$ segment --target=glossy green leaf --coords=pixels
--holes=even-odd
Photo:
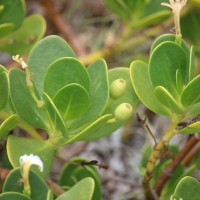
[[[174,193],[170,199],[173,200],[177,199],[190,200],[199,200],[200,198],[200,185],[199,181],[195,179],[192,177],[187,176],[182,179],[181,180],[176,187]]]
[[[189,78],[188,77],[186,73],[187,63],[186,55],[182,47],[181,47],[177,44],[173,42],[163,42],[155,48],[151,55],[149,63],[149,73],[150,79],[154,87],[158,86],[162,86],[166,88],[175,98],[177,97],[176,78],[176,71],[179,70],[182,78],[184,81]]]
[[[43,200],[47,198],[48,188],[48,187],[42,178],[32,171],[30,171],[29,176],[29,181],[31,189],[31,199],[34,200]],[[3,188],[3,192],[10,192],[8,191],[23,193],[23,188],[24,190],[23,184],[20,184],[19,181],[22,177],[21,173],[20,168],[16,168],[10,172],[4,183]]]
[[[10,91],[11,99],[14,107],[17,113],[24,121],[28,123],[34,127],[41,128],[45,130],[46,130],[48,126],[46,123],[46,113],[42,109],[38,107],[36,102],[31,95],[26,83],[26,77],[25,73],[21,70],[17,69],[13,69],[9,71]]]
[[[9,84],[7,72],[0,72],[0,111],[4,109],[8,102],[9,96]]]
[[[3,72],[7,72],[7,69],[3,66],[0,64],[0,73]]]
[[[165,115],[171,115],[169,110],[164,106],[160,103],[155,95],[154,91],[154,87],[153,87],[149,78],[148,69],[148,67],[146,63],[142,61],[134,61],[131,65],[130,72],[131,70],[131,80],[136,93],[144,105],[148,108],[154,112],[158,114]]]
[[[61,145],[65,142],[68,137],[68,132],[64,122],[60,114],[55,105],[49,96],[45,93],[44,92],[44,97],[45,105],[48,111],[50,118],[51,122],[50,123],[50,129],[48,132],[50,139],[49,137],[50,142],[56,145]]]
[[[73,51],[70,47],[66,42],[65,40],[57,36],[49,36],[45,38],[44,38],[33,47],[29,55],[27,62],[31,72],[33,75],[33,81],[35,85],[38,90],[41,97],[43,96],[43,87],[44,77],[50,64],[56,60],[63,57],[75,57],[75,55]]]
[[[22,23],[23,20],[25,15],[25,9],[24,0],[14,0],[16,1],[10,0],[0,0],[0,5],[3,5],[4,7],[4,8],[0,13],[0,24],[8,23],[12,23],[14,25],[13,30],[19,28]]]
[[[59,183],[62,187],[67,188],[71,187],[77,183],[79,181],[87,177],[89,177],[93,178],[95,184],[93,196],[92,194],[92,200],[100,200],[102,195],[100,178],[98,173],[97,172],[95,167],[91,165],[85,166],[85,168],[82,167],[82,166],[71,164],[65,164],[62,169],[60,176],[60,180]],[[71,160],[73,162],[78,162],[85,161],[84,159],[77,157],[76,157]]]
[[[34,166],[32,167],[35,172],[43,177],[47,177],[48,176],[51,169],[55,151],[54,147],[52,146],[48,143],[44,141],[41,141],[32,139],[22,138],[14,136],[9,136],[7,142],[7,151],[9,160],[13,167],[18,167],[20,166],[19,157],[25,154],[33,154],[39,156],[42,161],[44,166],[44,171],[40,173],[38,167]]]
[[[200,75],[199,75],[196,77],[191,81],[190,82],[185,88],[183,92],[181,97],[181,101],[183,105],[184,106],[186,107],[199,102],[200,100],[200,96],[198,91],[200,91]]]
[[[200,132],[200,121],[193,123],[189,125],[184,128],[179,130],[178,132],[180,133],[193,134],[199,132]]]
[[[68,139],[67,143],[75,142],[73,141],[77,141],[88,140],[86,141],[96,140],[100,138],[105,137],[105,133],[107,135],[108,130],[109,132],[111,130],[107,127],[109,120],[113,118],[113,115],[111,114],[106,114],[108,115],[103,115],[103,116],[99,118],[89,125],[84,129],[78,133],[74,134],[71,134],[69,140]],[[102,127],[106,127],[108,129],[107,132],[106,132],[104,131],[99,132],[98,130],[100,129],[100,131]]]
[[[46,28],[46,24],[45,20],[42,16],[38,14],[34,14],[26,18],[25,19],[21,27],[17,30],[12,33],[1,39],[0,40],[0,49],[3,51],[9,52],[10,54],[15,55],[19,54],[22,55],[29,52],[35,43],[40,39],[41,39],[45,32]]]
[[[172,113],[181,114],[183,113],[183,111],[180,106],[170,93],[163,87],[161,86],[157,86],[154,91],[155,91],[155,94],[159,102],[169,109]]]
[[[79,117],[84,114],[84,113],[87,109],[89,105],[89,95],[85,88],[78,84],[77,84],[73,83],[75,84],[70,84],[66,86],[65,86],[57,92],[53,100],[57,108],[62,116],[63,116],[64,120],[71,120]]]
[[[26,195],[15,192],[7,192],[0,195],[0,200],[32,200]]]
[[[177,70],[176,73],[176,85],[178,93],[181,94],[184,88],[184,86],[182,78],[179,70]]]
[[[94,182],[92,178],[89,177],[84,179],[79,182],[68,191],[61,195],[57,198],[55,199],[58,200],[74,199],[83,200],[91,200],[92,198],[93,193],[94,189]]]
[[[90,104],[88,109],[81,118],[78,119],[73,121],[69,123],[70,129],[71,131],[87,124],[100,116],[105,109],[105,107],[108,101],[109,95],[109,90],[107,68],[106,62],[102,59],[98,59],[98,60],[91,64],[87,68],[90,80],[90,87],[89,92]]]
[[[0,140],[7,136],[8,133],[14,128],[18,125],[19,121],[19,120],[18,116],[14,114],[15,115],[12,115],[5,120],[4,120],[0,126]]]
[[[164,42],[168,41],[175,42],[176,40],[176,36],[173,34],[164,34],[156,38],[151,47],[150,55],[151,53],[152,55],[152,53],[157,46]],[[189,68],[190,68],[189,65],[191,64],[189,64],[191,60],[191,50],[187,45],[183,39],[180,45],[183,49],[186,55],[187,63],[185,78],[184,80],[182,76],[182,78],[186,84],[188,81],[188,77],[190,81],[190,77],[189,73],[190,75]]]
[[[193,104],[189,106],[186,110],[187,115],[190,116],[194,116],[199,114],[200,112],[200,101],[199,103]]]
[[[77,59],[73,58],[62,58],[57,60],[50,65],[45,77],[44,84],[44,89],[47,94],[52,98],[56,96],[55,95],[60,89],[69,84],[74,83],[80,84],[83,88],[84,87],[88,92],[90,83],[89,82],[89,77],[86,69]]]

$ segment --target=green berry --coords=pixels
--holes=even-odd
[[[115,113],[114,113],[117,120],[124,121],[129,119],[133,113],[133,109],[131,105],[128,103],[124,103],[120,104],[115,110]]]
[[[111,83],[110,88],[110,96],[114,99],[116,99],[120,97],[125,93],[126,89],[126,81],[123,79],[117,79]]]

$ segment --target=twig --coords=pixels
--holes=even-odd
[[[49,179],[46,179],[46,182],[49,187],[53,192],[56,196],[58,196],[64,193],[65,191],[57,184]]]
[[[170,125],[161,139],[155,146],[152,153],[151,154],[148,160],[147,164],[146,171],[145,175],[143,179],[143,185],[145,193],[145,196],[147,200],[151,199],[152,200],[157,199],[154,197],[154,193],[151,190],[149,183],[153,175],[154,169],[157,162],[163,152],[166,148],[168,144],[168,143],[172,137],[176,134],[176,124],[172,123]]]
[[[78,56],[83,56],[87,54],[87,52],[86,48],[83,44],[78,38],[76,33],[75,32],[69,24],[60,13],[56,11],[53,2],[50,0],[40,0],[47,12],[48,16],[55,27],[60,34],[62,34],[65,39],[69,42],[71,46],[74,50]]]
[[[156,139],[150,129],[146,122],[146,118],[142,119],[139,115],[140,114],[136,113],[137,119],[138,121],[141,125],[145,131],[151,135],[154,141],[155,145],[157,145],[157,143]]]
[[[157,195],[160,196],[162,190],[167,181],[168,181],[177,167],[194,146],[199,142],[199,139],[198,139],[193,135],[188,141],[186,144],[178,154],[176,155],[171,163],[167,165],[163,171],[158,178],[154,185],[154,189]]]

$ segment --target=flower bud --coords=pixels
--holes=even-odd
[[[126,89],[126,81],[123,79],[117,79],[111,83],[110,88],[110,94],[113,99],[116,99],[120,97],[125,93]]]
[[[130,118],[133,112],[133,110],[132,106],[128,103],[124,103],[120,104],[115,110],[115,113],[114,113],[117,120],[124,121]]]

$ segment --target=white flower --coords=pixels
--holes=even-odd
[[[36,155],[31,154],[29,155],[26,154],[19,157],[21,158],[19,158],[21,169],[21,173],[24,185],[24,191],[23,189],[24,194],[28,195],[29,197],[31,194],[31,190],[29,180],[29,172],[32,164],[33,165],[37,165],[39,168],[41,173],[43,170],[43,163],[40,158]]]
[[[21,64],[22,68],[24,69],[28,67],[27,63],[24,61],[22,57],[20,59],[19,55],[15,55],[17,56],[12,56],[12,59],[18,63]]]
[[[41,157],[39,157],[36,155],[31,154],[29,155],[26,154],[20,157],[20,165],[22,166],[26,164],[27,165],[37,165],[39,168],[41,173],[43,170],[43,163],[40,158]]]
[[[173,12],[180,12],[181,9],[186,5],[187,1],[188,0],[169,0],[170,4],[166,3],[161,3],[161,5],[166,6],[172,9]]]
[[[180,13],[183,7],[186,5],[187,1],[188,0],[169,0],[170,4],[168,3],[161,3],[161,5],[171,8],[173,13],[174,13],[174,21],[176,33],[176,35],[181,35],[180,24]]]

